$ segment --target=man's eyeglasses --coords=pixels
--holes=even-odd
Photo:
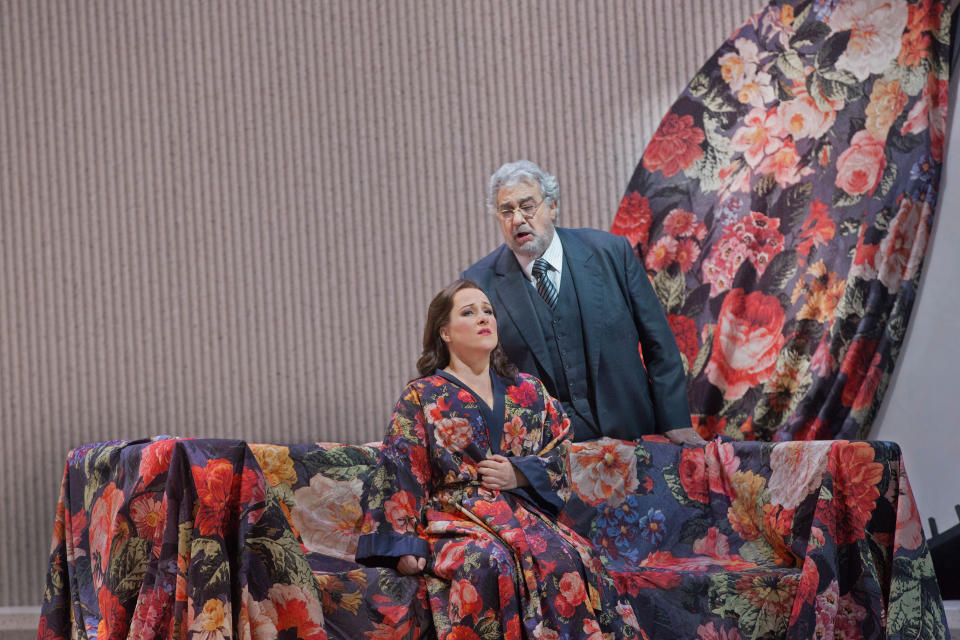
[[[529,201],[512,208],[507,206],[498,209],[497,214],[504,221],[512,220],[518,211],[524,219],[529,220],[535,216],[540,206],[544,201],[542,198],[539,202],[534,203]]]

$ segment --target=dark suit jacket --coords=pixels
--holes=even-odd
[[[561,278],[572,278],[578,292],[588,369],[593,384],[589,392],[602,435],[634,441],[642,435],[691,426],[685,374],[677,345],[663,309],[637,256],[625,238],[599,230],[555,228],[562,243],[568,269],[562,273]],[[462,276],[474,280],[484,291],[497,311],[500,343],[511,361],[522,371],[538,376],[548,385],[559,377],[549,370],[546,340],[526,288],[531,287],[512,251],[504,244],[466,270]],[[643,346],[643,362],[638,352],[638,343]]]

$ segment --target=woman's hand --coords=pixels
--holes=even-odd
[[[399,572],[405,575],[414,575],[422,572],[425,567],[426,562],[425,558],[412,555],[403,555],[398,562],[397,567]]]
[[[490,457],[478,463],[478,470],[481,475],[481,483],[484,488],[491,490],[508,490],[527,485],[528,481],[522,473],[514,467],[507,457],[495,453]]]

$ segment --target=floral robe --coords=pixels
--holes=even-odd
[[[629,604],[619,602],[617,591],[590,543],[554,519],[567,492],[565,467],[570,439],[569,421],[538,379],[524,374],[512,380],[492,375],[495,402],[492,409],[462,382],[439,370],[435,375],[413,381],[405,389],[390,423],[378,464],[363,495],[365,517],[356,557],[363,564],[393,566],[406,553],[428,559],[424,575],[437,634],[441,640],[488,638],[573,638],[638,637],[635,614]],[[529,480],[530,486],[507,492],[482,489],[476,464],[495,452],[508,456]]]

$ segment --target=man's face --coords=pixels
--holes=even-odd
[[[538,183],[522,182],[514,185],[501,187],[497,193],[496,212],[505,241],[509,248],[517,254],[535,258],[540,257],[552,241],[557,204],[544,202]]]

